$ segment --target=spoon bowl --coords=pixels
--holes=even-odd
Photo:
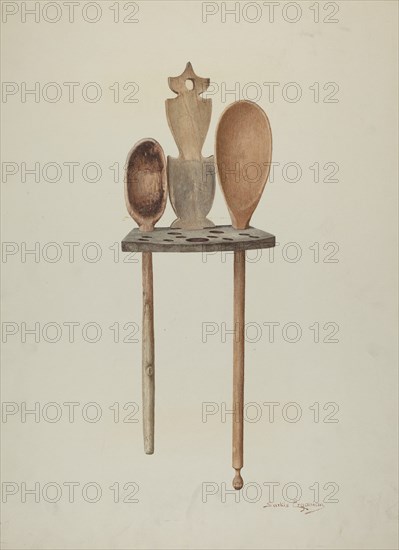
[[[167,198],[166,159],[162,148],[158,142],[152,139],[143,139],[135,144],[128,155],[125,179],[125,195],[126,205],[129,213],[139,226],[140,231],[152,231],[156,222],[160,219],[165,209]]]
[[[225,198],[232,221],[233,228],[244,229],[248,228],[251,217],[260,199],[270,171],[272,151],[272,138],[270,125],[266,113],[256,104],[250,101],[242,100],[229,105],[221,115],[216,132],[216,159],[217,171],[222,191]]]

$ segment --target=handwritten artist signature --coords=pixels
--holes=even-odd
[[[278,503],[268,503],[262,507],[264,508],[287,509],[295,508],[306,515],[319,511],[325,507],[322,503],[303,503],[295,502],[293,503],[281,502]]]

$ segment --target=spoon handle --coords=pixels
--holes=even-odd
[[[238,490],[243,487],[243,480],[240,473],[243,463],[243,418],[244,396],[244,361],[245,347],[244,334],[245,312],[245,250],[234,251],[234,336],[233,359],[233,442],[232,465],[236,472],[233,482],[233,487]]]
[[[154,322],[153,299],[153,275],[152,252],[142,252],[142,275],[143,297],[142,334],[142,389],[144,449],[146,454],[154,454],[154,420],[155,398],[155,365],[154,342]]]

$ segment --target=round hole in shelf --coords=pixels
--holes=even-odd
[[[193,79],[186,79],[185,83],[186,89],[190,91],[194,89],[194,83]]]
[[[186,240],[189,242],[199,243],[200,242],[208,242],[209,240],[208,238],[196,237],[192,238],[187,238]]]

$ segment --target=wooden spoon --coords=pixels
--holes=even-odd
[[[152,139],[143,139],[135,144],[128,155],[125,182],[125,198],[128,211],[131,216],[139,226],[140,231],[152,231],[156,222],[160,219],[165,209],[167,198],[166,159],[162,148],[158,142]]]
[[[246,229],[253,213],[260,199],[269,174],[272,150],[272,139],[270,126],[268,118],[264,111],[256,104],[250,101],[242,100],[229,105],[221,115],[216,132],[216,161],[219,180],[228,208],[232,221],[233,227],[237,229]]]
[[[135,144],[128,156],[125,180],[125,196],[128,212],[139,225],[139,230],[145,232],[153,231],[154,225],[161,217],[165,209],[167,197],[166,161],[162,148],[158,142],[152,139],[144,139]],[[154,328],[153,297],[153,268],[151,252],[142,252],[142,261],[143,311],[142,318],[142,384],[144,449],[146,454],[153,454],[154,450],[155,377]]]
[[[220,117],[216,133],[216,161],[219,180],[228,208],[234,229],[246,229],[253,213],[259,201],[269,174],[271,161],[272,143],[270,124],[264,111],[254,103],[249,101],[239,101],[227,107]],[[241,471],[243,466],[244,388],[245,321],[245,250],[234,251],[234,318],[235,336],[233,346],[233,442],[232,463],[235,473],[232,486],[239,491],[244,486]]]

